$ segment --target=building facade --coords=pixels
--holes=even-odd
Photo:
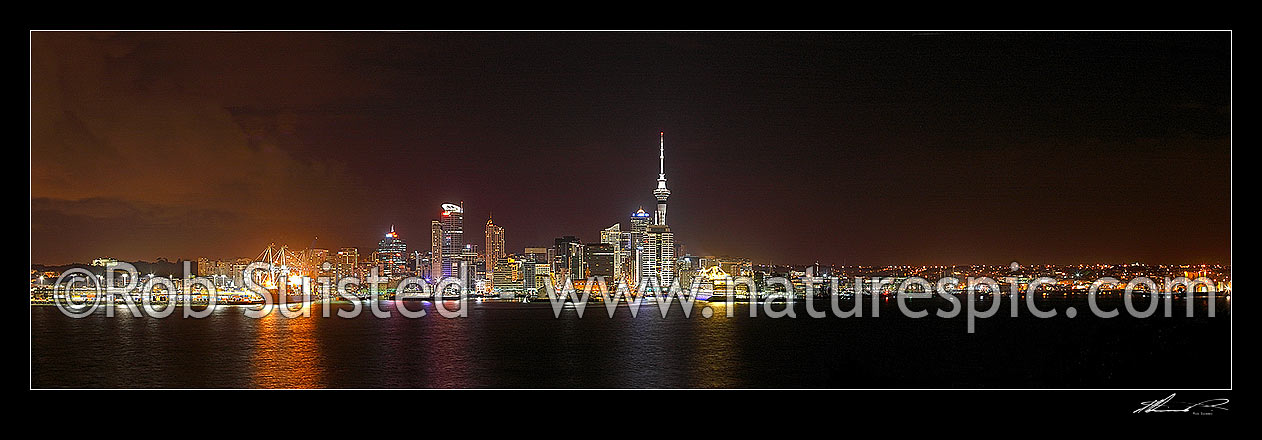
[[[460,269],[461,255],[465,248],[463,233],[463,204],[458,205],[449,203],[443,204],[439,221],[441,225],[442,234],[441,257],[442,277],[460,276]]]
[[[406,242],[399,236],[392,224],[391,229],[379,243],[376,253],[376,257],[381,269],[381,276],[388,278],[401,278],[405,276],[407,267],[407,259]]]
[[[490,270],[491,274],[489,278],[488,288],[494,288],[499,269],[499,261],[505,257],[505,243],[504,228],[493,223],[492,218],[487,219],[485,231],[485,248],[484,248],[486,264]]]

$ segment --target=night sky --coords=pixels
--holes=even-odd
[[[253,257],[271,242],[299,248],[357,246],[366,255],[392,224],[412,248],[428,249],[429,223],[444,202],[465,201],[467,241],[481,244],[487,215],[505,228],[510,253],[574,234],[588,242],[641,206],[652,211],[659,132],[665,132],[670,224],[688,253],[746,256],[760,263],[957,264],[1120,262],[1176,263],[1229,262],[1231,245],[1231,33],[687,33],[388,33],[209,32],[85,33],[35,32],[31,36],[31,258],[34,263],[61,264],[108,256],[126,260]]]

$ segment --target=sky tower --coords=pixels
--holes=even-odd
[[[659,174],[657,187],[653,192],[657,202],[657,207],[654,219],[654,225],[666,225],[667,202],[670,192],[667,188],[666,178],[664,172],[664,132],[660,132],[661,136],[659,146]]]
[[[641,245],[643,249],[639,258],[640,276],[651,278],[657,285],[640,285],[641,290],[655,293],[663,293],[668,291],[675,278],[675,263],[674,236],[667,224],[666,215],[666,205],[670,192],[667,187],[664,169],[664,132],[662,132],[659,147],[659,172],[657,188],[653,192],[657,202],[657,207],[652,225],[647,225],[644,232]]]

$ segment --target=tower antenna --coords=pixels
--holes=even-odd
[[[659,179],[665,179],[664,176],[664,132],[660,132],[659,147]]]

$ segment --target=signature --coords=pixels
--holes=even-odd
[[[1176,394],[1172,394],[1162,399],[1144,402],[1141,403],[1141,407],[1133,412],[1136,413],[1145,413],[1164,412],[1206,414],[1211,413],[1205,409],[1214,410],[1229,410],[1223,406],[1229,402],[1229,399],[1221,398],[1205,400],[1197,403],[1178,402],[1173,400]],[[1199,411],[1193,411],[1199,409]]]

